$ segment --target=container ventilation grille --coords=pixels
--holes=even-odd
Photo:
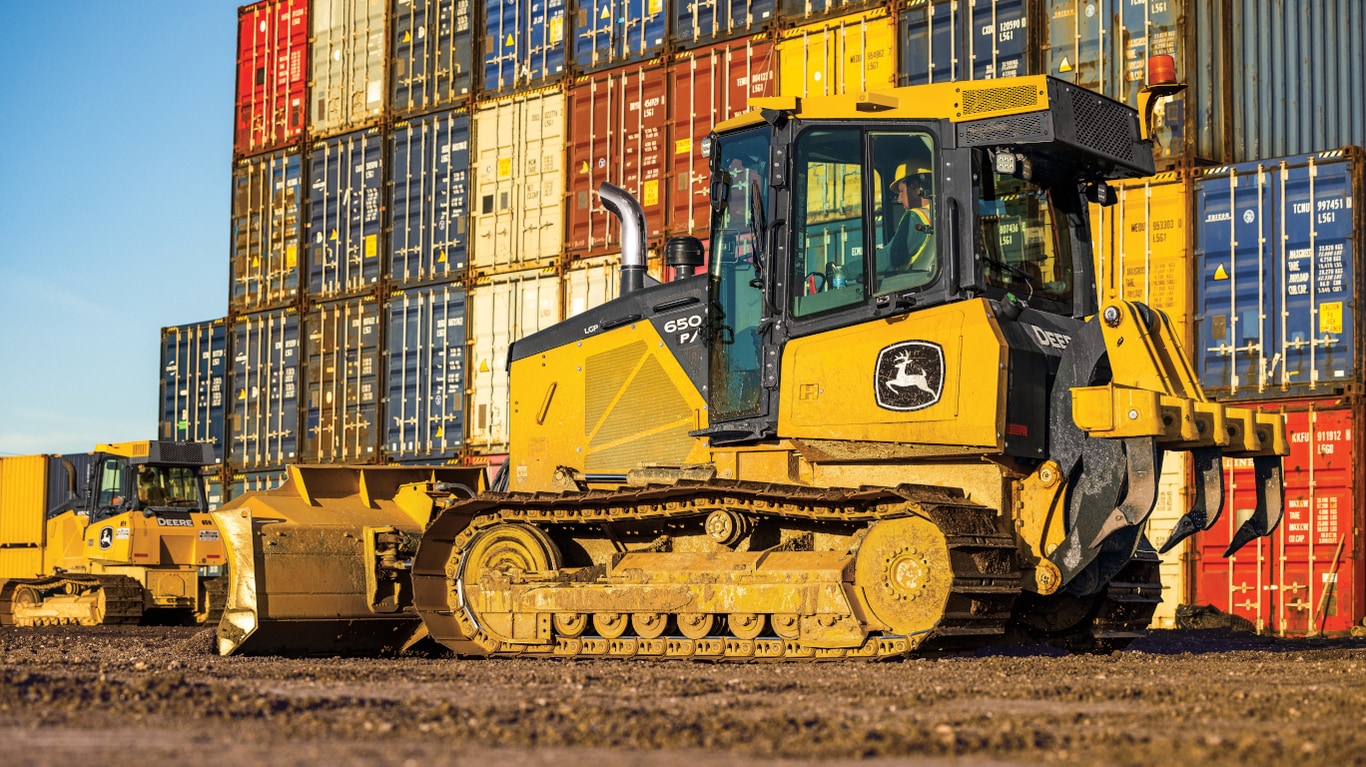
[[[1133,161],[1134,142],[1130,131],[1122,129],[1130,124],[1130,111],[1122,105],[1078,89],[1067,89],[1071,96],[1073,116],[1077,143],[1104,155],[1127,161]]]
[[[1027,114],[979,121],[962,126],[961,131],[961,143],[971,146],[1015,142],[1046,135],[1045,113],[1031,113]]]
[[[1034,86],[1018,86],[971,88],[964,91],[962,102],[962,115],[967,116],[1032,107],[1038,104],[1039,94]]]

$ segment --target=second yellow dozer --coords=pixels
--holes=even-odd
[[[756,99],[752,112],[719,125],[703,146],[711,167],[712,226],[706,273],[701,243],[686,237],[669,241],[665,259],[677,277],[662,285],[646,278],[642,208],[623,190],[604,184],[600,200],[620,218],[623,253],[620,297],[516,343],[511,350],[511,456],[486,490],[477,476],[399,476],[410,469],[295,467],[289,487],[236,500],[219,511],[235,582],[218,636],[221,653],[397,650],[427,635],[461,656],[771,659],[887,658],[1013,642],[1047,642],[1078,650],[1120,648],[1144,630],[1160,597],[1157,556],[1141,532],[1154,505],[1164,452],[1192,451],[1197,492],[1170,543],[1213,525],[1223,506],[1222,457],[1251,458],[1258,471],[1257,507],[1232,510],[1243,519],[1229,552],[1276,528],[1282,511],[1281,460],[1287,449],[1282,419],[1207,400],[1164,315],[1141,304],[1096,299],[1086,205],[1114,200],[1106,180],[1152,174],[1151,146],[1135,110],[1064,82],[1042,76],[925,86],[848,96]]]

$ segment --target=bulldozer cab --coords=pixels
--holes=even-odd
[[[130,511],[208,512],[208,508],[201,469],[214,463],[211,447],[197,444],[162,442],[134,442],[98,446],[90,471],[86,494],[51,510],[49,518],[71,511],[87,516],[91,523]]]

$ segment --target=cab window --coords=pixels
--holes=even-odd
[[[976,160],[979,193],[978,212],[978,247],[988,285],[1018,294],[1028,301],[1031,297],[1070,305],[1073,291],[1073,263],[1065,216],[1057,211],[1050,189],[1041,183],[995,172],[984,151]]]

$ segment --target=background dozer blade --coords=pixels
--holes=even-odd
[[[230,584],[226,607],[217,631],[220,654],[378,654],[401,651],[426,635],[419,617],[412,608],[411,560],[423,528],[429,520],[443,483],[458,483],[477,493],[483,488],[482,469],[459,468],[351,467],[290,467],[290,481],[274,491],[244,495],[214,512],[228,555]]]

